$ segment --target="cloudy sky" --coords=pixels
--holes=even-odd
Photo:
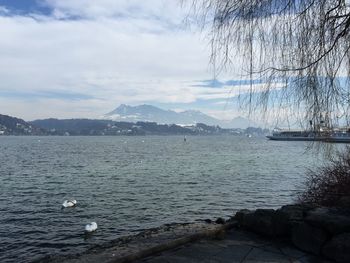
[[[62,118],[73,118],[78,117],[97,118],[115,108],[120,104],[150,104],[164,108],[177,110],[196,109],[221,119],[230,119],[243,113],[238,113],[234,97],[241,91],[250,89],[247,83],[240,81],[243,76],[232,72],[218,76],[213,82],[213,70],[209,63],[210,47],[206,34],[184,22],[189,9],[181,6],[177,0],[0,0],[0,113],[20,117],[26,120],[51,117]]]

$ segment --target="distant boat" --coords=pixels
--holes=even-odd
[[[310,131],[304,130],[282,130],[278,129],[274,130],[272,135],[266,137],[271,140],[286,141],[321,141],[325,142],[344,143],[350,143],[350,129],[336,129],[316,132],[311,130]]]

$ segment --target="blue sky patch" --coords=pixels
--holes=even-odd
[[[201,80],[196,82],[199,84],[190,85],[193,87],[198,87],[217,88],[221,88],[227,86],[236,86],[254,84],[258,84],[265,83],[262,79],[244,80],[236,80],[220,81],[216,79],[212,79],[210,80]]]
[[[42,1],[34,0],[0,0],[0,6],[2,6],[9,10],[11,15],[12,14],[21,15],[25,15],[33,13],[37,13],[41,14],[48,15],[50,14],[52,10],[46,5]]]

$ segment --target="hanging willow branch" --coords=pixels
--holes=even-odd
[[[340,120],[349,120],[349,102],[350,44],[350,0],[222,0],[186,0],[191,2],[194,13],[204,27],[209,25],[213,48],[212,57],[221,68],[229,69],[232,64],[237,63],[236,57],[243,57],[242,69],[247,72],[251,79],[260,79],[267,83],[265,90],[257,92],[251,91],[257,99],[252,101],[250,93],[249,104],[256,103],[256,107],[268,108],[277,99],[280,106],[285,107],[291,107],[303,115],[303,119],[311,120],[315,123],[323,122],[327,126],[332,127]],[[287,87],[278,92],[274,92],[273,84],[277,82],[285,82]]]

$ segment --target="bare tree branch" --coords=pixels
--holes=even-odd
[[[268,109],[267,105],[273,100],[273,83],[285,81],[287,86],[277,95],[282,107],[292,107],[297,111],[303,112],[304,118],[315,123],[323,122],[327,126],[331,127],[337,124],[339,117],[349,119],[349,110],[350,94],[349,85],[350,63],[350,2],[346,0],[263,0],[186,0],[191,2],[193,9],[197,16],[203,18],[200,23],[211,26],[212,50],[212,60],[216,67],[229,69],[232,64],[236,63],[237,54],[245,59],[242,65],[242,72],[247,72],[251,79],[264,79],[268,85],[264,92],[255,93],[252,89],[248,99],[249,107]]]

